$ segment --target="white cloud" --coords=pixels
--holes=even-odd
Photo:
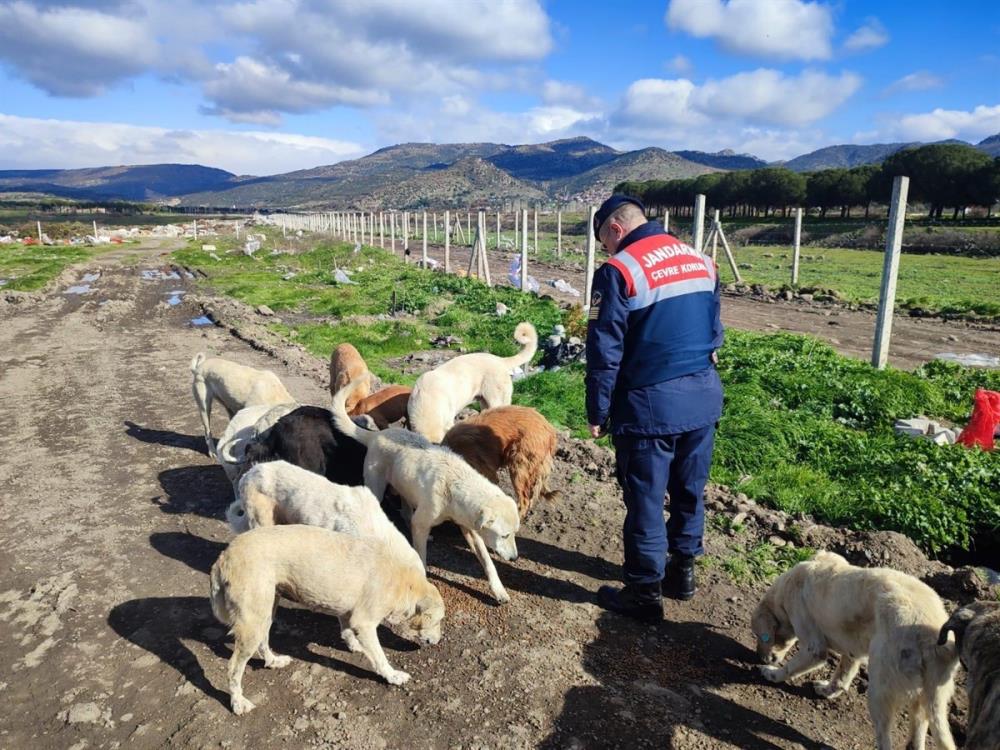
[[[175,130],[115,123],[39,119],[0,114],[0,168],[77,168],[124,164],[193,163],[222,168],[238,174],[266,175],[327,164],[362,155],[365,151],[359,144],[318,137],[284,133],[216,130]]]
[[[154,34],[141,18],[126,18],[90,8],[60,6],[44,9],[25,2],[0,2],[0,61],[20,76],[42,89],[59,96],[85,97],[100,94],[109,86],[138,74],[155,64],[159,56],[159,46]]]
[[[884,27],[876,18],[868,18],[866,23],[853,32],[845,41],[843,47],[845,52],[854,53],[860,53],[869,51],[885,45],[889,40],[889,36]]]
[[[785,126],[803,125],[817,121],[833,112],[859,88],[861,80],[855,73],[845,72],[838,76],[807,70],[796,76],[787,76],[773,69],[759,69],[716,80],[711,79],[699,86],[686,79],[644,79],[631,83],[614,118],[626,124],[654,125],[658,123],[696,126],[709,121]]]
[[[665,69],[671,72],[684,76],[690,76],[694,69],[694,65],[689,58],[682,54],[677,54],[664,64]]]
[[[326,0],[256,0],[212,4],[186,0],[70,0],[54,3],[0,0],[0,62],[38,87],[57,96],[96,96],[113,84],[146,73],[200,84],[208,102],[203,111],[243,122],[278,123],[281,113],[316,111],[337,105],[362,106],[386,102],[393,97],[440,95],[524,85],[524,67],[543,59],[554,47],[550,20],[539,0],[421,0],[376,0],[337,2]]]
[[[955,138],[976,142],[983,138],[1000,132],[1000,104],[991,106],[980,105],[969,111],[937,109],[927,113],[905,115],[900,118],[897,125],[891,128],[892,132],[907,140],[931,141]]]
[[[916,71],[900,78],[885,88],[882,92],[883,96],[889,96],[903,92],[911,92],[927,90],[942,87],[945,82],[943,78],[927,71]]]
[[[831,8],[818,2],[805,2],[799,0],[679,0],[671,0],[665,18],[668,27],[702,38],[714,38],[726,51],[770,59],[794,60],[815,60],[828,59],[832,53],[833,18]]]
[[[599,99],[588,94],[583,86],[576,84],[549,79],[542,85],[541,98],[545,104],[556,106],[563,105],[577,109],[593,111],[601,108],[602,104]]]

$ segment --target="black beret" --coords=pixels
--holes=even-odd
[[[612,213],[623,205],[629,203],[635,205],[645,213],[645,208],[642,202],[636,198],[622,194],[612,194],[599,208],[595,214],[593,227],[595,236],[599,241],[599,232],[602,225]]]

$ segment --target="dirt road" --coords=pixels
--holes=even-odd
[[[271,645],[294,660],[285,670],[269,671],[253,660],[244,680],[245,692],[259,707],[244,718],[230,714],[224,679],[229,646],[207,603],[207,571],[231,535],[221,517],[232,492],[222,472],[204,453],[201,431],[190,393],[189,360],[202,350],[275,371],[302,402],[325,403],[324,387],[216,328],[190,325],[202,310],[191,298],[190,282],[167,267],[166,249],[143,249],[101,259],[78,271],[99,274],[86,294],[70,295],[58,288],[37,302],[0,309],[0,510],[0,748],[222,747],[471,748],[870,748],[873,736],[858,688],[838,702],[817,701],[808,687],[765,685],[754,670],[747,615],[761,589],[737,589],[717,565],[705,567],[700,595],[686,605],[670,602],[664,625],[646,628],[601,612],[591,601],[598,584],[618,577],[622,512],[607,456],[586,444],[566,442],[556,469],[562,500],[533,512],[519,537],[520,560],[497,568],[514,601],[494,607],[479,567],[455,530],[439,526],[430,545],[430,570],[449,607],[442,643],[420,649],[383,629],[380,634],[391,663],[414,676],[404,688],[387,686],[341,643],[332,617],[283,605],[278,613]],[[712,531],[708,551],[720,560],[734,539]]]
[[[763,302],[735,294],[724,294],[722,312],[724,326],[745,330],[771,332],[781,331],[810,334],[828,342],[840,352],[866,361],[870,360],[875,327],[875,313],[868,311],[796,301]],[[976,353],[996,356],[1000,349],[1000,325],[981,324],[897,315],[894,319],[889,360],[892,366],[911,369],[931,360],[941,353]],[[584,273],[580,265],[537,262],[529,258],[529,273],[539,281],[541,294],[549,294],[561,301],[580,303],[583,297],[559,292],[549,282],[562,278],[582,294],[585,288]],[[494,284],[508,284],[507,273],[513,255],[508,252],[500,253],[490,250],[491,274]],[[451,253],[453,268],[465,270],[469,267],[469,247],[453,247]],[[444,264],[444,247],[428,247],[428,256]],[[411,257],[418,260],[421,255],[421,247],[415,241],[411,246]],[[401,245],[396,252],[402,254]]]

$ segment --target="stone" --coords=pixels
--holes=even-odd
[[[787,301],[790,301],[794,299],[794,293],[790,290],[784,290],[781,294],[781,298]]]
[[[772,535],[768,537],[769,543],[776,547],[786,547],[786,540],[776,535]]]
[[[73,724],[80,723],[97,723],[101,718],[101,711],[98,705],[92,702],[76,704],[72,705],[67,713],[67,723]]]
[[[801,293],[799,296],[800,299],[807,302],[812,302],[814,299],[814,295],[810,293]]]
[[[272,316],[276,313],[267,305],[261,304],[256,309],[257,313],[263,316]]]
[[[739,512],[732,517],[732,526],[738,526],[744,524],[746,520],[747,516],[747,512]]]

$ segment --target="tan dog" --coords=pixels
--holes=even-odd
[[[329,385],[331,396],[354,380],[366,374],[368,370],[366,363],[356,348],[351,343],[340,343],[331,354],[329,369],[330,378]],[[348,406],[350,412],[359,401],[369,395],[369,390],[362,389]]]
[[[1000,748],[1000,602],[978,601],[960,608],[952,614],[941,630],[938,643],[943,645],[947,642],[949,630],[954,632],[958,654],[967,671],[966,690],[969,700],[965,747],[971,750]]]
[[[258,649],[268,669],[288,666],[291,657],[275,654],[269,647],[269,632],[275,608],[276,594],[309,606],[332,612],[345,626],[347,647],[362,652],[377,673],[394,686],[407,682],[411,676],[390,666],[375,632],[381,621],[402,625],[403,635],[432,644],[439,642],[445,610],[439,591],[428,582],[422,570],[397,556],[387,544],[373,539],[360,539],[314,526],[290,525],[257,528],[236,537],[213,565],[210,575],[210,600],[214,616],[229,627],[236,640],[227,671],[232,710],[240,716],[255,707],[242,693],[242,678],[247,662]]]
[[[364,398],[356,403],[353,409],[347,409],[350,416],[368,415],[372,418],[379,430],[385,429],[391,424],[405,418],[407,414],[407,408],[412,390],[411,387],[399,385],[389,385]]]
[[[203,425],[209,455],[214,455],[215,449],[211,434],[211,410],[214,399],[221,401],[230,418],[237,412],[247,406],[266,405],[276,405],[296,401],[274,373],[245,366],[220,358],[207,358],[204,353],[198,353],[192,360],[190,366],[192,374],[192,391]]]
[[[763,675],[772,682],[784,682],[823,667],[829,651],[840,658],[832,678],[813,684],[818,695],[833,699],[849,687],[863,661],[868,661],[869,684],[867,696],[870,714],[874,723],[878,750],[891,750],[891,729],[901,709],[910,711],[910,748],[924,749],[928,725],[939,749],[953,750],[955,746],[948,723],[948,708],[953,692],[957,658],[953,644],[938,645],[938,634],[948,615],[935,591],[912,576],[884,568],[865,569],[851,565],[839,555],[825,551],[785,572],[773,583],[752,615],[752,628],[757,640],[757,653],[769,666],[760,667]],[[798,640],[798,650],[785,666],[776,666]]]
[[[488,353],[475,353],[458,356],[423,374],[416,381],[409,401],[408,412],[410,428],[435,443],[439,443],[453,423],[458,412],[477,398],[488,408],[510,405],[513,391],[512,370],[530,362],[537,349],[537,332],[530,322],[522,322],[515,327],[514,338],[523,348],[517,355],[502,357]]]
[[[382,431],[367,431],[353,423],[343,406],[353,390],[363,385],[356,381],[335,395],[331,409],[335,428],[365,445],[367,450],[364,465],[364,482],[376,497],[382,499],[388,484],[404,499],[404,506],[412,510],[411,533],[413,544],[426,567],[427,541],[431,528],[447,520],[455,522],[485,571],[494,597],[501,603],[511,600],[499,579],[487,547],[494,549],[504,560],[512,561],[517,559],[516,536],[520,522],[515,502],[477,472],[459,456],[447,448],[430,443],[426,438],[402,428],[392,428]]]
[[[460,455],[481,474],[495,484],[499,483],[498,472],[502,467],[508,470],[514,490],[520,516],[522,520],[540,495],[550,500],[558,494],[547,488],[547,480],[551,472],[557,445],[557,433],[550,423],[534,408],[510,405],[490,409],[456,424],[447,431],[442,443]]]

